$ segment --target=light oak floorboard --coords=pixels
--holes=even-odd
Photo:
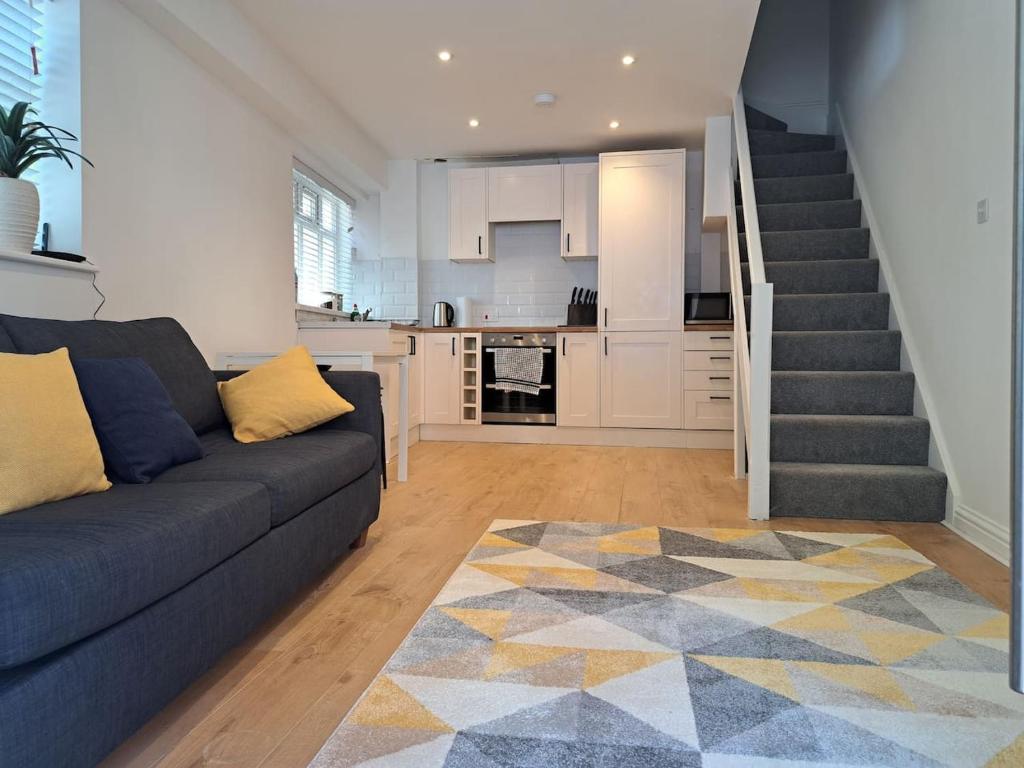
[[[1008,570],[941,525],[783,518],[764,523],[747,521],[745,484],[731,478],[732,457],[728,451],[421,442],[410,448],[410,481],[392,484],[385,494],[379,522],[371,527],[367,546],[348,555],[188,689],[106,760],[103,768],[227,768],[304,768],[432,601],[447,579],[494,518],[613,522],[690,527],[745,527],[801,530],[878,532],[896,535],[1005,611],[1010,603]]]

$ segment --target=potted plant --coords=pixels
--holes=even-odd
[[[58,158],[72,167],[71,157],[77,157],[92,166],[87,158],[64,146],[62,142],[77,141],[77,137],[65,130],[47,125],[33,118],[38,114],[28,103],[18,102],[8,110],[0,106],[0,254],[15,255],[27,255],[32,252],[39,221],[39,196],[35,185],[20,177],[41,159]]]

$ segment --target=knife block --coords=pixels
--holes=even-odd
[[[596,326],[597,322],[597,304],[568,304],[566,326]]]

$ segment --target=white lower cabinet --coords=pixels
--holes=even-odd
[[[729,430],[733,428],[733,396],[731,391],[685,391],[684,396],[684,417],[686,429],[697,430]]]
[[[556,420],[559,427],[599,427],[601,422],[600,405],[600,374],[599,339],[597,333],[564,333],[557,336],[556,401]]]
[[[422,333],[419,340],[421,345],[417,352],[423,357],[423,424],[459,424],[461,420],[461,377],[462,369],[459,349],[460,333]]]
[[[423,369],[422,342],[424,334],[417,333],[408,335],[410,347],[410,354],[408,358],[409,404],[409,427],[414,427],[423,423]]]
[[[679,331],[649,331],[645,332],[610,332],[601,334],[600,360],[601,376],[601,427],[682,429],[682,339]]]

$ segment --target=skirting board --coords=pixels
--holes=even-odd
[[[949,528],[975,546],[1005,565],[1009,566],[1010,556],[1010,530],[986,518],[976,511],[959,503],[953,509],[952,515],[943,523]]]
[[[712,449],[731,450],[733,446],[733,432],[726,431],[561,427],[518,425],[451,425],[425,424],[420,426],[420,439],[424,441],[449,441],[604,446]]]

